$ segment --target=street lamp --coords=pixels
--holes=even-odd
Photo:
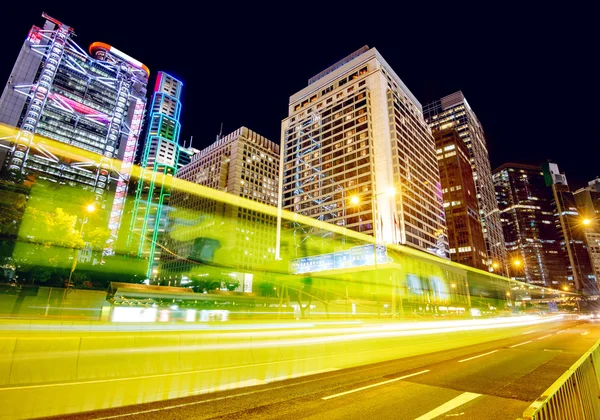
[[[96,209],[95,204],[89,204],[85,206],[84,211],[82,216],[82,220],[81,227],[79,232],[79,236],[83,239],[83,231],[85,223],[89,220],[86,213],[93,213]],[[71,281],[74,270],[75,271],[79,257],[80,250],[78,248],[71,268],[71,270],[68,278],[67,287],[71,287]]]
[[[499,267],[499,263],[495,262],[493,262],[492,265],[493,270],[497,270]]]

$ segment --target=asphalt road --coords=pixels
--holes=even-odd
[[[435,353],[355,368],[335,371],[257,386],[153,403],[59,417],[53,419],[293,419],[378,419],[413,419],[424,420],[438,418],[513,420],[521,416],[526,408],[600,338],[600,323],[581,321],[554,323],[525,327],[511,338]]]

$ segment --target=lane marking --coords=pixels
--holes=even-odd
[[[566,330],[561,330],[556,333],[556,334],[560,334],[564,332]]]
[[[485,356],[499,351],[500,350],[494,350],[487,353],[481,354],[480,355],[465,359],[457,361],[460,363],[471,360]]]
[[[542,337],[536,338],[539,340],[546,338],[551,336],[553,334],[550,334]]]
[[[481,396],[481,394],[466,392],[462,394],[421,416],[414,420],[430,420],[455,408],[466,403],[475,399]]]
[[[530,331],[522,333],[522,335],[530,334],[536,331],[534,330],[535,331]]]
[[[407,375],[397,378],[385,381],[370,385],[358,388],[344,392],[328,396],[321,399],[323,400],[327,400],[360,391],[378,386],[383,385],[401,380],[407,378],[429,372],[431,370],[424,370],[419,372]]]
[[[587,331],[581,334],[582,335],[586,335],[590,332]]]
[[[531,341],[532,340],[528,341],[518,344],[511,346],[508,348],[513,348],[529,343],[533,342]]]

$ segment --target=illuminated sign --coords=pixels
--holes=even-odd
[[[374,249],[372,244],[353,247],[347,250],[326,254],[312,256],[294,259],[290,261],[290,272],[293,274],[298,274],[316,272],[335,269],[369,266],[374,265]],[[389,262],[386,245],[376,245],[376,263],[381,264]]]

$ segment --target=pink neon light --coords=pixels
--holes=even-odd
[[[162,72],[158,72],[154,89],[154,92],[158,92],[160,89],[161,84],[162,82],[163,72],[161,71]]]
[[[131,169],[135,155],[132,151],[135,150],[141,129],[142,117],[145,106],[144,102],[138,99],[135,106],[129,134],[125,146],[125,150],[130,152],[123,155],[120,173],[120,179],[117,184],[116,191],[110,218],[109,227],[111,230],[111,237],[114,241],[117,237],[123,209],[127,188],[127,183],[130,177]],[[112,245],[107,245],[107,248],[112,249]]]
[[[109,120],[107,115],[96,110],[88,106],[71,99],[59,94],[55,93],[49,93],[49,98],[56,99],[68,105],[76,112],[85,115],[90,115],[90,117],[100,122],[107,123]]]

